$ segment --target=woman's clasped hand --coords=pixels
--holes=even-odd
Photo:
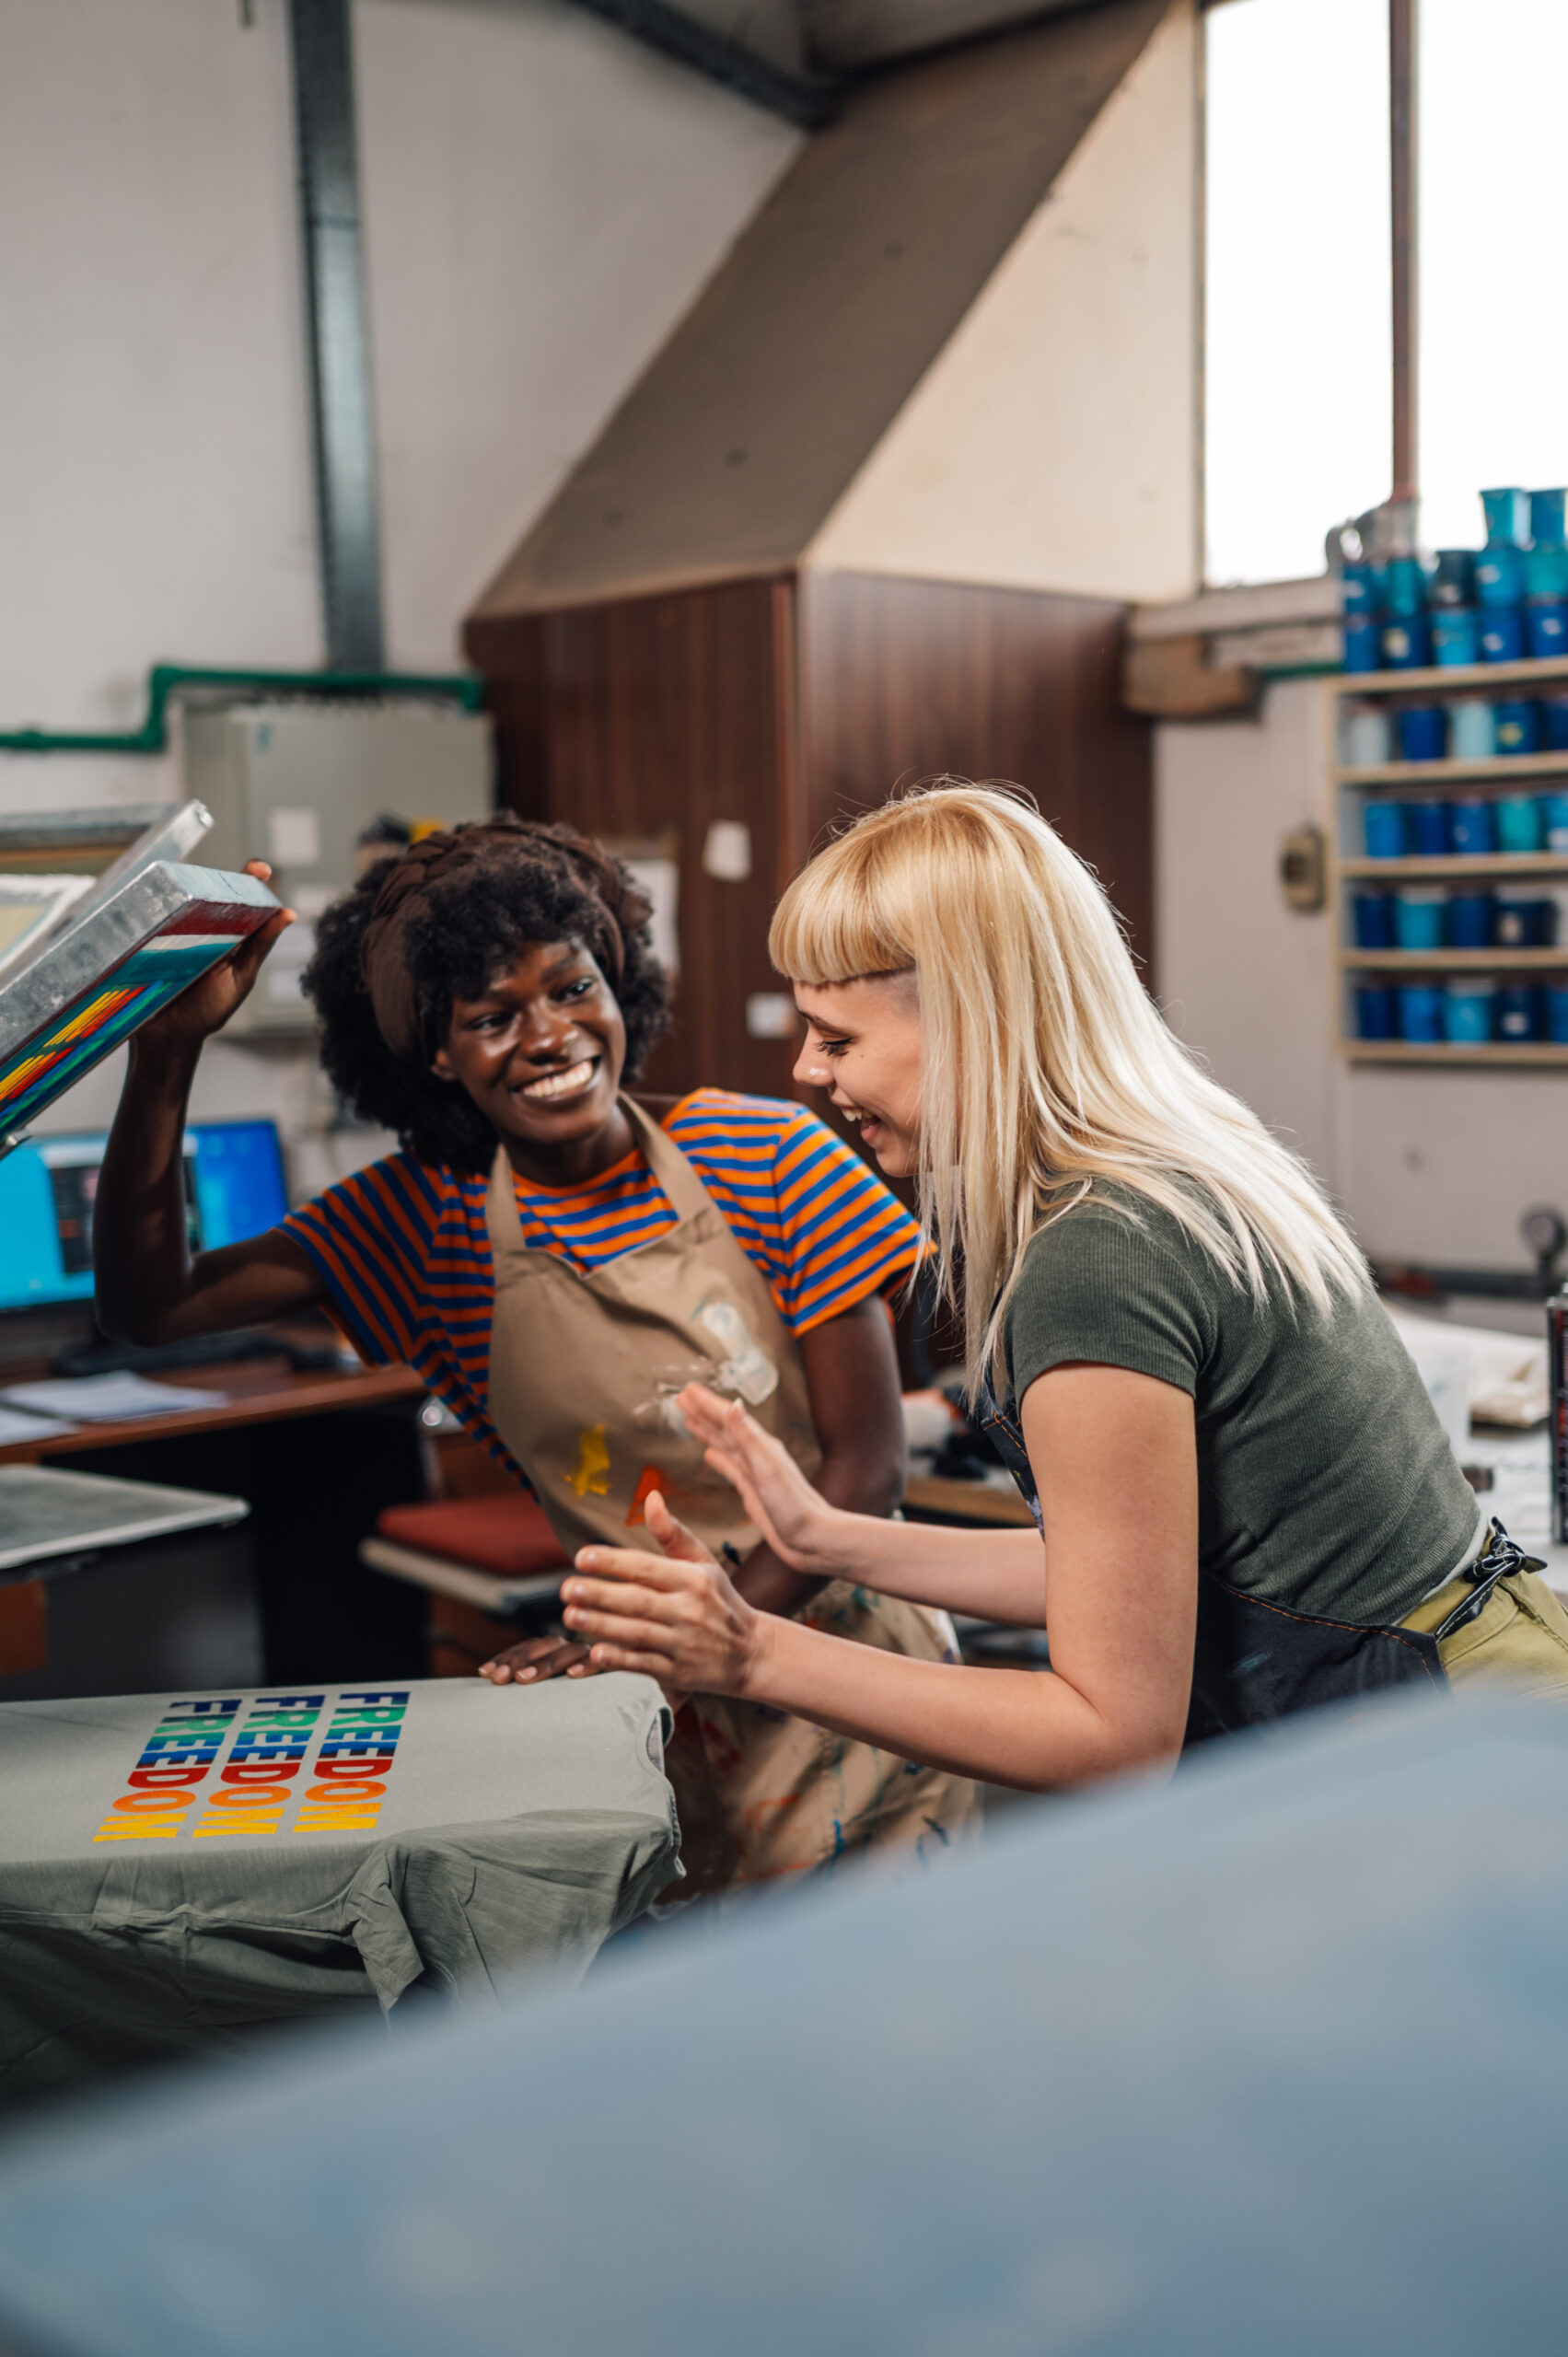
[[[714,1557],[670,1514],[656,1491],[646,1501],[647,1524],[666,1555],[595,1545],[578,1551],[578,1574],[563,1585],[563,1619],[568,1629],[590,1642],[592,1667],[639,1672],[655,1677],[668,1693],[696,1690],[739,1697],[749,1691],[763,1638],[764,1616],[744,1602]]]
[[[676,1518],[656,1491],[645,1502],[646,1523],[662,1553],[603,1546],[585,1547],[575,1558],[578,1573],[562,1587],[564,1623],[576,1638],[590,1644],[592,1667],[641,1672],[655,1677],[667,1689],[744,1698],[756,1683],[758,1666],[769,1642],[769,1617],[745,1603],[718,1560]],[[749,1516],[780,1558],[793,1569],[816,1577],[832,1577],[834,1526],[853,1521],[827,1504],[781,1444],[763,1432],[743,1408],[693,1383],[680,1394],[679,1409],[711,1465],[735,1485]]]

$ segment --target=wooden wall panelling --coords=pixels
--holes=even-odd
[[[1146,980],[1153,983],[1152,739],[1150,726],[1121,709],[1119,689],[1124,608],[1109,601],[1037,592],[805,570],[798,578],[799,770],[797,830],[802,853],[835,819],[880,802],[900,783],[943,772],[1006,779],[1028,789],[1074,849],[1094,865],[1126,924]]]
[[[681,970],[675,1029],[651,1058],[645,1084],[653,1091],[682,1091],[700,1083],[786,1096],[792,1055],[786,1043],[751,1039],[744,1028],[747,994],[778,987],[766,956],[767,924],[779,887],[780,762],[786,758],[793,716],[780,698],[780,647],[794,636],[789,579],[764,578],[469,623],[468,655],[484,673],[496,724],[501,799],[528,815],[569,821],[588,832],[626,840],[673,832],[679,843]],[[725,882],[703,874],[701,855],[710,822],[740,819],[752,830],[753,872],[746,882]]]

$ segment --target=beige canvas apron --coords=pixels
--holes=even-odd
[[[812,1477],[821,1464],[801,1361],[767,1285],[675,1142],[626,1097],[620,1101],[642,1153],[677,1214],[668,1233],[588,1271],[525,1243],[505,1149],[497,1150],[485,1207],[495,1287],[489,1367],[489,1416],[527,1473],[559,1538],[569,1551],[591,1541],[636,1547],[649,1490],[658,1487],[673,1512],[716,1554],[727,1543],[744,1558],[760,1541],[730,1485],[709,1469],[673,1406],[679,1391],[693,1378],[739,1399]],[[761,1706],[694,1696],[682,1718],[693,1717],[728,1852],[726,1879],[746,1883],[819,1867],[877,1842],[937,1855],[977,1820],[974,1785]],[[919,1660],[953,1657],[952,1626],[944,1614],[833,1581],[799,1611],[804,1623]]]

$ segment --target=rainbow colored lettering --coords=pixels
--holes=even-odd
[[[292,1797],[290,1783],[300,1772],[317,1721],[325,1704],[325,1693],[257,1698],[237,1736],[228,1760],[220,1771],[217,1788],[208,1794],[203,1815],[192,1824],[192,1837],[272,1834],[279,1829],[285,1808]]]
[[[114,1801],[93,1840],[175,1837],[180,1830],[184,1813],[191,1808],[241,1709],[240,1699],[180,1700],[168,1705],[127,1779],[127,1790]]]
[[[410,1698],[409,1689],[366,1689],[342,1693],[332,1706],[296,1819],[287,1829],[283,1825],[326,1706],[325,1692],[256,1697],[241,1723],[244,1698],[181,1699],[168,1704],[93,1840],[97,1841],[176,1838],[187,1825],[192,1839],[369,1829],[376,1825]],[[231,1736],[232,1747],[215,1776],[212,1773]]]
[[[316,1781],[307,1790],[294,1830],[300,1832],[366,1829],[376,1824],[409,1700],[408,1689],[343,1692],[334,1705],[316,1765]]]

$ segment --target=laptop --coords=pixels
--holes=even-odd
[[[0,1234],[6,1241],[0,1261],[0,1313],[89,1298],[93,1293],[92,1216],[107,1132],[81,1132],[32,1137],[0,1161]],[[288,1206],[277,1126],[269,1119],[192,1124],[185,1132],[183,1164],[187,1222],[192,1251],[209,1249],[254,1236],[283,1220]]]

